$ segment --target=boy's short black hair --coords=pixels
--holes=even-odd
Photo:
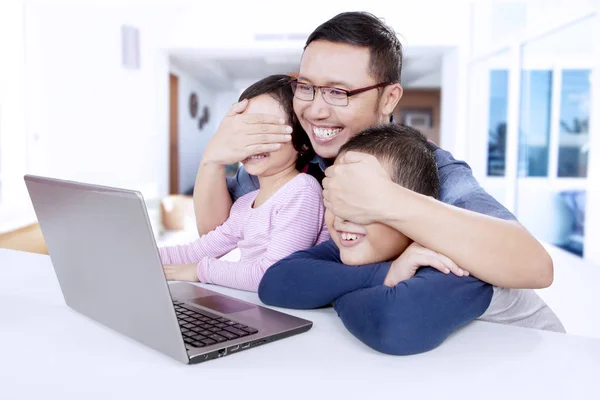
[[[296,169],[301,170],[314,158],[315,153],[312,147],[308,136],[300,124],[293,110],[293,99],[294,95],[291,87],[292,77],[288,75],[279,74],[269,76],[258,81],[247,88],[240,96],[238,102],[246,99],[250,100],[264,94],[268,94],[281,104],[287,116],[288,122],[292,128],[292,144],[299,154],[296,164]]]
[[[407,126],[395,124],[387,124],[368,128],[352,138],[341,147],[339,155],[349,151],[354,151],[374,155],[381,163],[386,163],[392,170],[392,180],[396,183],[415,192],[439,199],[440,184],[435,154],[436,147],[421,133],[417,130]]]
[[[393,83],[400,82],[403,54],[401,43],[393,29],[385,24],[382,20],[367,12],[345,12],[339,14],[322,24],[313,31],[308,38],[304,50],[311,42],[320,40],[368,48],[370,53],[369,72],[379,83]]]

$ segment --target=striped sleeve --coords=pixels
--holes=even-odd
[[[314,246],[322,231],[324,210],[320,185],[316,181],[310,180],[307,185],[296,187],[285,196],[272,203],[272,207],[276,207],[279,209],[273,221],[270,236],[270,241],[263,255],[255,260],[232,262],[220,260],[210,257],[205,258],[198,264],[198,276],[201,282],[216,284],[249,291],[257,291],[261,278],[271,265],[297,251],[304,250]],[[261,221],[252,221],[252,223],[261,223]]]
[[[249,209],[247,206],[250,197],[246,196],[241,198],[233,205],[230,216],[225,222],[214,230],[202,236],[198,239],[191,243],[183,245],[171,246],[159,248],[159,253],[163,264],[178,264],[199,263],[204,257],[221,257],[237,247],[238,242],[241,238],[242,224],[245,218],[245,214]]]
[[[325,224],[323,224],[323,227],[321,231],[317,240],[316,244],[320,244],[329,240],[331,237]]]

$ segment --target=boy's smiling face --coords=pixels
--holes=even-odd
[[[339,249],[342,262],[348,265],[362,265],[394,260],[410,245],[411,240],[403,234],[396,230],[386,225],[379,223],[374,223],[366,225],[361,225],[342,220],[327,209],[325,213],[325,221],[331,237]],[[390,172],[388,162],[381,162],[385,169]]]

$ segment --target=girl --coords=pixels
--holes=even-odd
[[[291,142],[284,143],[277,151],[250,156],[242,162],[248,174],[257,176],[261,188],[240,198],[233,205],[229,218],[219,227],[187,245],[164,247],[159,249],[167,280],[197,281],[256,292],[261,279],[266,270],[277,261],[297,251],[307,249],[328,239],[329,235],[324,224],[324,207],[322,201],[322,187],[314,177],[300,172],[314,156],[308,137],[298,123],[292,108],[293,93],[290,84],[292,78],[286,75],[273,75],[256,82],[243,92],[239,100],[249,99],[249,104],[244,113],[256,113],[276,115],[294,127]],[[242,255],[238,262],[223,261],[218,259],[237,247]]]

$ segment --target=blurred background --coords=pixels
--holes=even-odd
[[[296,73],[306,37],[321,23],[342,11],[366,10],[382,18],[395,29],[406,49],[402,79],[405,93],[395,113],[396,120],[422,129],[433,141],[469,163],[478,181],[545,244],[580,258],[588,264],[600,266],[600,174],[600,1],[569,0],[493,1],[305,1],[295,7],[275,1],[231,2],[167,1],[62,1],[2,0],[0,8],[0,233],[20,230],[36,222],[23,181],[24,173],[36,174],[140,190],[144,194],[158,238],[163,231],[165,210],[191,193],[202,152],[227,111],[247,85],[271,73]],[[186,222],[177,228],[195,232],[189,207]]]

